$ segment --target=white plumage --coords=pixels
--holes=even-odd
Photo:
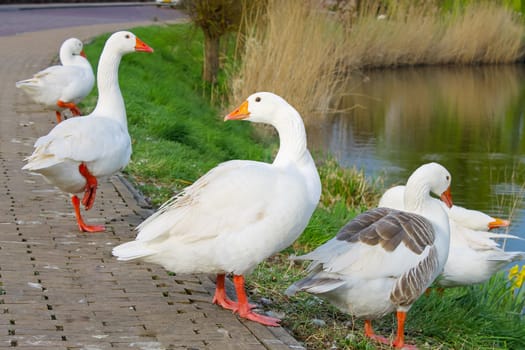
[[[129,161],[131,154],[131,141],[128,132],[125,106],[118,82],[118,68],[122,56],[127,53],[137,51],[152,52],[152,49],[131,33],[123,31],[115,33],[108,39],[101,55],[97,74],[99,97],[94,111],[89,115],[66,120],[58,124],[46,135],[39,138],[36,142],[33,154],[27,158],[28,162],[23,169],[43,175],[48,182],[56,186],[63,191],[72,194],[72,200],[80,230],[92,232],[105,230],[103,226],[90,226],[85,224],[80,216],[79,199],[75,194],[85,191],[82,202],[86,209],[90,209],[95,199],[97,179],[112,175],[125,167]]]
[[[510,221],[492,217],[482,212],[453,205],[450,209],[445,209],[449,217],[450,230],[451,236],[449,256],[441,277],[436,281],[439,286],[446,287],[462,286],[485,282],[495,273],[514,261],[525,259],[525,252],[517,251],[505,252],[494,239],[520,238],[514,235],[488,232],[489,229],[508,226]],[[395,186],[386,191],[380,199],[379,206],[397,209],[403,209],[403,199],[405,186]]]
[[[357,317],[365,318],[365,334],[373,339],[390,344],[388,340],[374,334],[370,321],[397,310],[398,324],[398,334],[392,345],[399,347],[404,347],[404,322],[407,312],[411,306],[441,272],[448,256],[449,238],[448,219],[440,204],[430,196],[431,192],[439,195],[448,205],[452,205],[450,194],[450,175],[447,170],[437,163],[428,163],[419,168],[409,177],[404,201],[406,212],[385,208],[372,209],[358,216],[341,229],[335,237],[308,254],[292,258],[296,260],[312,260],[308,276],[287,288],[287,294],[292,295],[299,291],[304,291],[324,297],[341,310]]]
[[[88,95],[94,86],[95,78],[92,68],[83,51],[83,44],[79,39],[71,38],[65,41],[61,46],[59,54],[61,65],[57,65],[51,66],[35,74],[32,78],[16,82],[16,87],[22,89],[34,101],[44,106],[48,109],[56,112],[57,121],[61,122],[61,112],[68,107],[74,115],[80,115],[80,112],[76,106],[82,99]]]
[[[510,221],[503,219],[493,217],[486,214],[480,211],[469,209],[454,205],[452,208],[448,209],[447,213],[450,219],[464,227],[468,229],[479,231],[484,231],[496,228],[509,226]]]
[[[246,160],[234,160],[223,163],[214,168],[165,204],[154,214],[138,227],[139,232],[135,240],[115,247],[112,252],[120,260],[140,259],[161,265],[171,271],[179,273],[214,273],[219,274],[214,302],[239,312],[240,316],[268,325],[277,325],[278,320],[253,313],[247,304],[242,275],[248,273],[264,259],[290,245],[304,230],[319,200],[321,189],[320,180],[313,160],[306,146],[306,136],[302,119],[295,109],[279,96],[264,91],[252,95],[235,111],[228,115],[225,119],[240,119],[271,124],[277,129],[280,139],[280,149],[272,164]],[[233,272],[239,304],[227,299],[224,293],[224,276]]]

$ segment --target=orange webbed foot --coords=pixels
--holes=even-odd
[[[224,308],[224,309],[231,310],[235,312],[239,311],[239,303],[228,298],[222,299],[216,298],[215,295],[212,301],[212,302]],[[253,309],[257,307],[257,305],[249,303],[248,305],[249,309]]]
[[[280,324],[281,320],[276,318],[271,317],[258,314],[252,311],[247,311],[249,312],[239,312],[239,316],[246,319],[256,322],[257,322],[266,326],[278,327]]]
[[[65,108],[69,109],[74,116],[80,116],[81,114],[81,112],[74,102],[66,102],[59,100],[56,102],[57,106],[61,108]]]
[[[225,309],[231,310],[235,310],[237,307],[237,303],[228,298],[219,298],[216,294],[213,298],[212,303],[215,304],[216,304],[224,308]]]
[[[71,198],[74,208],[77,221],[77,224],[81,232],[90,232],[92,233],[105,231],[105,227],[102,225],[88,225],[84,222],[82,217],[80,213],[80,200],[77,196],[73,195]]]
[[[267,326],[271,326],[278,327],[280,320],[276,318],[271,317],[258,314],[252,311],[253,305],[248,303],[248,301],[245,290],[244,285],[244,277],[241,275],[234,275],[233,279],[238,301],[237,308],[232,311],[236,312],[241,317]]]
[[[225,287],[225,274],[218,274],[216,282],[216,290],[213,298],[212,303],[216,304],[226,309],[231,310],[235,312],[239,309],[239,303],[228,298],[226,294]],[[248,304],[248,308],[252,309],[257,306],[253,304]]]
[[[81,232],[87,232],[94,233],[101,232],[105,231],[105,226],[101,225],[88,225],[84,223],[78,223],[78,226]]]

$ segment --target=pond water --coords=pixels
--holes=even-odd
[[[314,128],[308,128],[309,144],[312,149],[327,151],[335,157],[342,166],[362,168],[369,177],[382,176],[385,187],[404,183],[413,170],[423,163],[436,161],[444,165],[453,175],[452,192],[454,203],[468,208],[481,210],[489,214],[513,220],[509,233],[525,238],[525,204],[522,200],[525,190],[525,67],[521,65],[506,66],[418,68],[372,71],[356,78],[339,106],[344,112],[327,118]],[[525,240],[508,240],[505,244],[505,250],[525,250]]]

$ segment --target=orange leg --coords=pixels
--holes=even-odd
[[[60,123],[62,120],[61,112],[57,111],[56,110],[56,115],[57,123]]]
[[[226,309],[231,310],[237,310],[239,307],[239,303],[232,300],[227,297],[225,289],[225,274],[218,274],[217,277],[215,294],[212,301],[215,304],[217,304]],[[255,308],[257,305],[249,304],[250,309]]]
[[[364,328],[365,336],[371,339],[384,344],[390,345],[390,340],[382,336],[376,335],[373,330],[371,320],[365,320],[365,324]]]
[[[85,192],[82,200],[82,204],[84,205],[86,210],[90,210],[94,203],[96,195],[96,191],[98,183],[96,178],[90,173],[85,164],[81,163],[79,166],[79,170],[80,174],[86,178]]]
[[[410,345],[404,343],[404,325],[406,317],[406,312],[401,311],[397,311],[397,335],[392,345],[396,348],[400,348],[407,349],[417,350],[417,347]]]
[[[245,281],[243,275],[234,275],[233,279],[236,291],[238,302],[238,308],[234,311],[238,312],[239,316],[267,326],[279,326],[279,319],[261,315],[255,313],[251,311],[251,308],[246,295],[244,284]]]
[[[78,226],[81,232],[101,232],[105,230],[105,227],[101,225],[89,225],[85,224],[81,216],[80,211],[80,199],[75,195],[73,195],[71,199],[72,199],[72,203],[74,207],[76,217]]]
[[[230,310],[234,310],[238,308],[238,304],[227,297],[225,289],[225,274],[218,274],[217,277],[215,294],[212,301],[215,304],[217,304],[226,309]]]
[[[81,111],[78,108],[75,103],[71,102],[66,102],[59,100],[57,102],[57,106],[63,108],[68,108],[72,112],[74,116],[79,116],[81,115]]]

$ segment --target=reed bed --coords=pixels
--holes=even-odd
[[[242,63],[240,68],[232,78],[232,96],[230,100],[234,105],[256,91],[271,91],[281,96],[297,108],[304,118],[308,119],[317,114],[322,114],[329,108],[330,100],[346,77],[337,73],[340,59],[344,54],[345,48],[341,44],[344,40],[344,34],[329,13],[320,11],[308,1],[287,1],[269,0],[265,13],[253,20],[257,23],[254,30],[249,31],[246,38],[243,42]],[[251,28],[252,24],[248,23],[246,27]]]
[[[484,63],[511,63],[523,59],[524,52],[523,47],[523,36],[525,32],[525,26],[518,14],[496,3],[484,2],[482,3],[474,3],[465,8],[463,12],[457,15],[452,15],[443,24],[442,35],[438,37],[439,41],[436,44],[436,50],[431,54],[436,57],[434,62],[429,58],[428,63],[452,63],[461,64]]]
[[[382,185],[380,178],[373,182],[366,178],[364,171],[353,168],[342,168],[334,158],[327,158],[319,168],[319,173],[322,185],[322,192],[320,202],[320,207],[324,209],[331,210],[339,203],[344,205],[348,211],[355,210],[364,211],[376,204],[379,199],[379,189]]]
[[[370,67],[384,67],[414,65],[507,63],[515,62],[523,58],[523,37],[525,27],[518,14],[507,8],[492,2],[480,2],[466,5],[464,9],[452,12],[443,11],[431,4],[417,7],[407,4],[394,7],[385,12],[383,20],[378,19],[377,12],[366,11],[356,19],[347,31],[348,33],[345,43],[347,49],[346,64],[357,68]]]
[[[232,75],[231,101],[236,104],[254,91],[269,90],[281,95],[297,108],[307,123],[331,112],[339,99],[343,88],[347,88],[350,83],[350,72],[370,68],[427,65],[505,64],[522,60],[525,54],[523,39],[525,35],[525,25],[518,14],[500,4],[489,2],[474,2],[454,11],[442,10],[432,1],[415,6],[413,2],[391,2],[388,7],[380,6],[381,2],[373,2],[355,12],[350,11],[341,14],[340,10],[319,6],[319,1],[268,0],[267,9],[252,17],[241,52],[241,65]]]

